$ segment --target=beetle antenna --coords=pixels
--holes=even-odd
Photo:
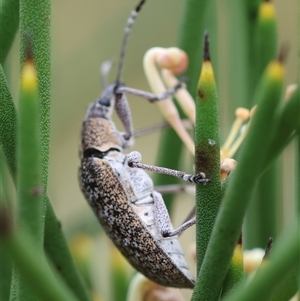
[[[102,86],[104,88],[108,87],[109,83],[108,82],[108,75],[111,69],[113,63],[111,62],[113,61],[106,60],[101,64],[100,71]]]
[[[124,34],[122,42],[120,56],[117,75],[116,81],[117,85],[117,87],[120,82],[123,69],[125,53],[126,48],[127,44],[128,37],[131,31],[133,25],[142,7],[146,1],[147,0],[140,0],[140,1],[136,7],[131,13],[130,16],[127,21],[127,24],[124,30]]]

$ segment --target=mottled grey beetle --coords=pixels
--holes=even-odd
[[[127,148],[133,144],[133,129],[129,107],[124,92],[140,95],[151,101],[160,100],[172,94],[181,87],[180,82],[176,87],[159,96],[128,88],[120,84],[120,80],[126,43],[131,28],[138,13],[146,0],[142,0],[131,14],[126,27],[122,47],[116,83],[106,86],[99,99],[89,105],[82,125],[80,154],[81,164],[79,171],[79,178],[81,189],[86,198],[106,232],[116,246],[133,266],[145,276],[161,285],[182,288],[194,288],[194,280],[188,269],[177,235],[195,223],[195,218],[188,221],[174,231],[171,224],[168,213],[161,195],[153,189],[153,182],[143,169],[147,169],[169,174],[190,182],[199,183],[207,183],[210,179],[206,179],[204,174],[194,175],[189,175],[179,171],[145,165],[140,163],[140,156],[138,152],[133,152],[127,155],[123,154],[123,149]],[[110,118],[114,107],[124,127],[125,132],[119,132]],[[105,82],[110,66],[106,61],[102,66],[103,83]]]

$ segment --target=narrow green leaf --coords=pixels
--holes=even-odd
[[[274,114],[280,99],[283,79],[283,66],[281,61],[273,61],[268,67],[261,81],[256,94],[256,100],[258,106],[247,136],[242,147],[237,167],[229,184],[222,202],[216,222],[200,272],[198,276],[199,291],[205,300],[216,300],[220,294],[221,288],[229,267],[230,261],[240,233],[243,219],[247,205],[251,197],[253,189],[260,172],[262,172],[263,159],[267,149],[260,147],[263,145],[268,145],[269,133],[272,131]]]
[[[299,266],[300,241],[299,237],[298,224],[291,230],[286,232],[281,238],[281,240],[276,243],[271,253],[270,260],[256,275],[254,279],[244,287],[244,286],[223,301],[244,301],[267,300],[289,300],[287,299],[277,299],[274,294],[277,286],[281,283],[284,278],[283,275],[288,275]]]
[[[6,80],[4,72],[0,64],[0,125],[0,144],[3,154],[6,159],[8,167],[14,179],[16,176],[16,124],[17,116],[16,111],[10,91]]]
[[[21,46],[20,62],[24,62],[26,46],[26,41],[24,37],[29,34],[32,38],[34,61],[37,69],[39,90],[41,131],[42,159],[42,178],[45,191],[47,187],[48,163],[49,159],[50,123],[50,98],[51,82],[50,31],[50,17],[51,11],[50,0],[31,0],[33,1],[20,0],[20,35],[21,39],[20,48]]]
[[[217,13],[216,1],[202,0],[187,0],[185,3],[184,11],[181,22],[179,33],[179,40],[178,44],[180,48],[186,52],[189,58],[189,66],[186,75],[189,79],[188,86],[188,91],[194,96],[197,90],[197,83],[199,76],[199,66],[201,66],[202,60],[202,47],[203,49],[202,38],[206,29],[209,34],[212,47],[211,48],[211,56],[215,69],[217,65]]]
[[[241,242],[239,242],[235,248],[234,253],[232,259],[230,263],[229,269],[223,284],[222,295],[223,298],[225,296],[237,289],[238,285],[239,285],[244,282],[245,279],[243,261],[243,251]]]
[[[111,282],[112,286],[113,300],[124,301],[128,300],[127,299],[127,293],[129,285],[129,283],[127,275],[125,258],[121,255],[119,251],[113,246],[112,245],[111,260],[110,258],[111,266]]]
[[[300,136],[300,127],[298,127],[298,137],[296,145],[296,160],[297,164],[296,173],[296,178],[295,183],[299,183],[300,181]],[[295,197],[296,195],[295,201],[295,205],[298,216],[298,219],[300,219],[300,185],[297,185],[296,188]],[[300,267],[299,270],[299,276],[298,274],[299,282],[299,291],[300,289]]]
[[[16,301],[17,299],[19,283],[18,278],[19,280],[19,274],[15,266],[14,265],[12,271],[12,275],[10,291],[9,301]],[[1,245],[3,245],[2,242]],[[11,259],[10,259],[11,261],[13,260]]]
[[[57,219],[55,215],[49,199],[50,198],[46,197],[47,207],[46,213],[45,228],[45,238],[44,245],[45,251],[57,271],[72,290],[80,300],[85,301],[92,301],[87,293],[85,286],[83,284],[78,271],[70,252],[67,241],[63,233],[61,227],[61,223]],[[18,283],[16,281],[16,275],[14,278],[14,287],[12,287],[12,291],[16,291]]]
[[[74,301],[79,300],[66,286],[57,274],[54,269],[50,267],[43,254],[38,250],[32,247],[35,243],[33,239],[26,230],[24,226],[13,229],[12,222],[12,218],[5,207],[1,205],[0,212],[0,242],[5,252],[6,256],[9,256],[14,262],[23,280],[26,284],[31,292],[41,300],[46,301]],[[26,297],[22,300],[27,300],[27,295]]]
[[[0,29],[1,27],[0,34],[0,62],[2,66],[5,61],[8,53],[19,26],[19,0],[2,0],[0,7]]]
[[[201,53],[202,45],[201,37],[203,36],[205,30],[209,30],[210,35],[213,42],[212,56],[215,64],[217,60],[217,42],[216,19],[216,5],[215,1],[201,0],[202,1],[192,0],[187,0],[184,4],[184,9],[179,32],[178,43],[178,47],[186,52],[189,58],[189,65],[188,69],[185,73],[189,80],[187,89],[192,96],[194,96],[196,91],[198,75],[199,75],[199,66],[201,65],[202,57]],[[161,134],[158,153],[159,155],[156,163],[158,166],[162,166],[179,170],[181,166],[180,166],[182,150],[182,142],[174,131],[173,129],[168,129]],[[155,177],[155,185],[165,185],[177,183],[178,180],[158,173]],[[168,209],[171,208],[171,204],[173,199],[173,194],[164,195],[164,200],[167,205]],[[176,106],[180,113],[182,118],[184,115],[181,109],[176,103]],[[170,146],[172,146],[172,149],[176,149],[176,152],[169,152]],[[166,150],[168,151],[166,156]]]
[[[244,233],[245,239],[245,244],[248,249],[259,247],[263,247],[270,236],[272,236],[276,240],[278,219],[277,209],[279,201],[279,168],[275,161],[272,166],[265,172],[259,180],[254,193],[253,198],[249,207],[245,224],[245,229]],[[254,50],[253,58],[255,71],[254,73],[255,87],[263,71],[269,62],[275,58],[277,45],[277,33],[274,4],[270,1],[264,1],[259,5],[258,14],[255,27]]]
[[[32,48],[30,37],[28,36],[27,56],[23,68],[21,76],[20,101],[19,102],[17,136],[17,183],[18,223],[20,222],[26,226],[34,239],[34,243],[31,247],[41,252],[43,251],[44,227],[44,217],[43,215],[44,205],[42,200],[43,190],[41,175],[41,151],[39,109],[39,101],[37,75],[32,56]],[[35,300],[31,295],[27,288],[23,283],[23,279],[19,279],[17,300]]]
[[[1,261],[0,268],[0,300],[4,301],[9,300],[12,274],[12,263],[11,259],[6,256],[5,251],[1,243],[0,246],[0,263]],[[0,149],[0,206],[5,204],[6,208],[11,208],[11,203],[8,187],[7,171],[5,167],[5,162],[4,157]]]
[[[43,186],[46,191],[48,162],[50,122],[50,26],[50,1],[22,1],[20,6],[21,8],[21,32],[31,33],[34,37],[34,58],[38,69],[39,91],[41,101],[40,106],[42,125],[42,146],[43,176]],[[57,268],[61,268],[60,272],[70,286],[81,300],[90,300],[83,286],[72,258],[65,238],[61,230],[60,224],[54,214],[53,209],[47,196],[46,195],[47,211],[45,229],[45,247],[46,251]],[[7,162],[13,179],[16,178],[15,158],[16,146],[15,140],[16,132],[16,113],[3,73],[2,68],[0,73],[1,79],[0,141],[3,151],[6,155]],[[24,57],[24,42],[22,39],[22,57]],[[14,1],[6,1],[11,3]],[[14,294],[13,298],[17,298]]]
[[[298,87],[289,100],[285,102],[283,106],[279,109],[276,115],[275,127],[272,129],[270,146],[268,149],[268,153],[265,158],[266,162],[266,165],[270,164],[279,154],[287,144],[290,140],[292,134],[300,128],[300,121],[299,117],[300,105],[300,95],[299,88]]]
[[[300,262],[298,257],[298,263],[296,262],[294,266],[290,267],[289,271],[282,277],[280,282],[276,284],[272,292],[270,300],[273,301],[292,300],[292,297],[295,296],[298,290],[298,278]]]
[[[228,74],[229,99],[230,99],[228,111],[233,112],[238,107],[243,107],[250,108],[250,102],[253,86],[251,83],[251,76],[252,68],[251,64],[252,60],[250,58],[253,53],[252,49],[253,41],[253,29],[256,18],[256,9],[257,5],[253,4],[250,5],[250,1],[245,1],[236,0],[232,1],[226,1],[226,6],[228,9],[229,15],[227,16],[229,24],[229,55],[226,67]]]
[[[87,293],[86,287],[84,286],[73,258],[72,258],[67,241],[63,233],[61,227],[61,223],[57,219],[54,212],[48,197],[46,197],[47,208],[46,212],[45,227],[45,234],[44,245],[45,251],[57,271],[61,276],[69,287],[74,293],[80,301],[91,301],[90,297]]]
[[[49,153],[50,119],[50,89],[51,81],[50,52],[50,0],[34,0],[32,1],[20,0],[20,61],[21,63],[25,61],[27,48],[27,37],[30,36],[32,40],[32,49],[34,62],[37,70],[39,102],[39,109],[40,123],[39,125],[41,136],[40,144],[41,148],[41,162],[42,182],[44,197],[47,187]],[[35,300],[21,281],[19,284],[19,289],[18,300]],[[44,206],[42,216],[44,219],[45,215],[46,206]],[[39,230],[43,233],[44,228],[43,227]],[[45,196],[43,202],[45,205]]]
[[[245,244],[247,249],[259,248],[263,248],[270,236],[276,239],[278,230],[278,225],[279,213],[278,215],[279,204],[280,188],[278,184],[279,182],[279,169],[278,162],[274,162],[263,175],[259,179],[254,191],[251,202],[247,211],[244,234],[245,238]]]
[[[224,196],[229,183],[230,182],[232,177],[234,173],[234,171],[230,173],[221,183],[221,198],[225,197]]]
[[[43,211],[42,197],[43,189],[41,181],[41,169],[40,146],[40,140],[38,96],[36,70],[31,57],[27,57],[22,73],[19,107],[17,156],[18,170],[17,178],[18,196],[18,219],[24,224],[26,224],[35,241],[35,246],[42,252],[43,238],[43,219],[42,215]]]
[[[90,299],[86,292],[86,290],[81,281],[79,274],[69,250],[68,244],[61,229],[61,225],[58,221],[55,215],[49,199],[46,195],[46,202],[47,206],[45,224],[45,236],[44,243],[45,251],[59,271],[61,275],[69,286],[82,301],[90,301]],[[3,152],[7,154],[6,158],[6,162],[9,168],[13,181],[16,182],[15,163],[16,162],[15,153],[16,120],[16,110],[5,81],[4,74],[0,72],[1,80],[1,92],[0,96],[2,110],[0,110],[0,129],[1,147],[3,148]],[[10,118],[6,118],[7,115]]]
[[[277,50],[277,27],[275,15],[275,7],[273,2],[268,0],[264,0],[260,5],[258,11],[258,15],[255,26],[254,55],[256,73],[255,75],[256,81],[255,86],[267,65],[271,60],[275,59]]]
[[[217,89],[214,77],[214,73],[210,59],[208,39],[207,33],[205,36],[204,57],[198,87],[198,91],[196,101],[196,116],[195,139],[195,168],[196,174],[204,172],[207,177],[212,179],[211,183],[196,186],[196,207],[197,217],[196,232],[197,254],[197,271],[199,272],[207,247],[220,204],[221,198],[220,163],[220,139],[219,134],[220,128],[219,124],[218,101]]]

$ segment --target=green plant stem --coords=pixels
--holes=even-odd
[[[300,108],[300,93],[298,88],[291,97],[288,101],[286,101],[276,114],[276,119],[275,126],[272,130],[270,147],[268,148],[268,152],[265,159],[266,161],[266,165],[270,164],[290,141],[293,134],[300,126],[299,114]]]
[[[179,33],[179,47],[185,51],[189,58],[189,66],[186,74],[190,80],[188,84],[188,90],[191,95],[195,95],[197,90],[197,81],[199,73],[199,66],[201,66],[202,58],[202,40],[205,30],[208,30],[210,37],[212,47],[211,48],[211,57],[216,67],[217,63],[217,30],[216,21],[217,17],[215,1],[210,1],[204,0],[200,1],[192,0],[188,0],[185,4],[184,10]],[[199,270],[209,237],[210,233],[209,226],[208,229],[208,236],[205,238],[208,240],[199,246],[199,230],[197,230],[197,247],[202,249],[199,261],[197,264],[197,269]],[[218,139],[216,143],[220,143]]]
[[[259,89],[257,90],[256,99],[258,106],[247,136],[242,147],[237,167],[228,186],[225,196],[222,202],[216,222],[200,272],[198,276],[199,292],[199,300],[217,300],[221,290],[223,282],[227,273],[233,252],[240,233],[243,219],[247,205],[251,197],[253,188],[260,173],[263,169],[263,160],[266,150],[259,146],[268,144],[269,134],[274,125],[274,113],[280,100],[283,78],[283,67],[281,61],[276,61],[269,65],[260,83]]]
[[[123,261],[124,259],[117,249],[112,249],[116,247],[112,246],[111,253],[110,263],[111,269],[111,290],[113,294],[113,300],[124,301],[126,301],[128,288],[130,283],[129,283],[127,275],[126,266]]]
[[[196,101],[196,116],[195,139],[195,167],[196,175],[203,171],[212,181],[206,185],[196,185],[196,216],[197,220],[196,229],[197,257],[197,273],[200,270],[207,247],[220,204],[221,198],[220,165],[220,148],[219,127],[218,98],[216,84],[214,78],[214,74],[209,56],[208,37],[206,34],[204,45],[204,60],[202,66],[198,87],[198,91]]]
[[[275,15],[275,7],[273,1],[262,1],[258,9],[258,16],[256,21],[254,30],[255,38],[253,48],[254,46],[254,54],[253,54],[255,62],[254,68],[256,69],[254,76],[254,80],[256,80],[255,85],[256,86],[263,72],[267,65],[271,60],[275,59],[277,50],[277,27]]]
[[[31,69],[35,70],[32,61],[27,60],[24,66],[21,81],[21,92],[19,106],[18,126],[17,161],[18,165],[17,184],[18,189],[17,193],[18,199],[18,219],[21,223],[26,224],[35,241],[35,247],[42,251],[43,239],[43,219],[42,215],[43,211],[42,196],[41,170],[40,145],[39,118],[38,97],[37,84],[35,76],[30,74]],[[32,85],[27,81],[34,81]]]
[[[12,274],[12,264],[11,259],[6,256],[5,251],[1,243],[0,246],[0,300],[9,300],[10,293],[10,289]],[[8,190],[7,171],[5,167],[5,163],[3,154],[0,149],[0,206],[3,205],[7,207],[5,208],[10,208],[11,203],[10,200],[10,196]]]
[[[50,0],[31,0],[33,1],[20,0],[20,35],[21,39],[20,48],[20,62],[24,62],[26,47],[26,37],[28,34],[32,37],[33,51],[33,58],[36,66],[38,77],[40,107],[40,119],[42,158],[42,179],[44,190],[46,192],[47,184],[49,154],[50,128],[50,101],[51,79],[51,65],[50,30],[50,19],[51,9]]]
[[[2,206],[0,210],[1,212],[1,229],[0,242],[4,250],[6,255],[10,257],[14,262],[24,282],[27,285],[31,292],[41,300],[46,301],[54,301],[52,300],[61,301],[75,301],[79,299],[69,290],[57,274],[50,267],[43,254],[38,250],[32,248],[34,242],[29,234],[22,228],[13,229],[11,218],[4,207]]]
[[[41,162],[42,182],[44,201],[43,212],[41,216],[44,218],[46,214],[45,198],[47,185],[49,150],[50,118],[50,94],[51,78],[50,55],[50,0],[34,0],[32,1],[20,0],[20,55],[21,69],[27,55],[28,41],[29,36],[31,40],[31,46],[32,58],[36,67],[38,83],[39,105],[39,111],[40,121],[39,125],[41,137],[40,143],[41,149]],[[31,294],[26,285],[23,285],[24,278],[19,280],[17,300],[36,300]],[[43,224],[40,230],[42,234],[44,230],[44,219]]]
[[[250,249],[258,247],[263,249],[269,237],[276,239],[278,226],[278,217],[279,202],[278,198],[279,194],[278,177],[278,164],[277,160],[275,163],[271,164],[263,175],[259,179],[253,195],[252,200],[247,211],[245,222],[245,248]]]
[[[69,286],[82,301],[91,301],[82,282],[75,264],[70,252],[67,241],[62,231],[60,222],[58,221],[48,196],[46,196],[46,208],[47,206],[45,221],[45,231],[44,246],[47,254],[56,268]],[[1,103],[5,104],[0,111],[1,120],[0,127],[0,141],[3,141],[2,148],[4,153],[7,154],[6,161],[14,183],[16,183],[15,162],[16,158],[14,157],[16,144],[14,139],[16,130],[16,110],[14,104],[10,95],[8,87],[6,87],[8,93],[1,93]],[[2,83],[6,83],[4,74],[0,72],[1,85],[1,89],[6,88]],[[8,138],[12,136],[12,140]],[[5,140],[4,137],[8,137]]]
[[[90,297],[87,293],[86,287],[83,284],[83,283],[69,249],[67,241],[62,231],[60,222],[57,219],[53,210],[53,208],[48,197],[46,197],[46,201],[47,207],[45,223],[45,234],[44,245],[45,251],[48,256],[58,272],[72,291],[73,291],[80,301],[91,301]]]
[[[245,301],[268,300],[279,300],[274,294],[274,290],[282,280],[284,275],[290,274],[299,264],[300,242],[298,229],[298,225],[288,232],[290,233],[285,233],[285,237],[276,245],[272,251],[270,261],[265,267],[258,272],[253,280],[244,287],[242,287],[232,295],[228,296],[224,301]],[[279,299],[282,300],[289,300],[287,299]]]
[[[229,269],[223,284],[222,294],[222,298],[228,294],[233,292],[232,291],[237,289],[238,285],[239,285],[244,282],[245,279],[243,261],[243,253],[242,244],[239,242],[236,247],[231,261],[230,264]]]
[[[18,29],[19,23],[19,0],[1,0],[0,11],[0,64],[3,65],[5,61],[14,38]]]
[[[202,57],[201,53],[202,45],[201,37],[203,36],[205,30],[208,28],[213,46],[212,51],[212,56],[214,64],[217,65],[217,42],[216,19],[216,3],[213,1],[203,0],[199,1],[195,0],[187,0],[184,5],[184,10],[179,31],[178,43],[178,47],[186,52],[189,58],[189,64],[188,69],[185,73],[189,80],[187,89],[192,96],[194,96],[196,91],[198,75],[199,75],[199,66],[201,65]],[[159,155],[156,162],[157,165],[175,169],[180,169],[180,164],[182,152],[182,142],[173,129],[168,129],[161,134],[158,152]],[[172,178],[161,174],[157,174],[154,179],[155,185],[165,185],[177,183],[179,181]],[[173,194],[169,194],[163,197],[168,209],[170,209],[173,198]],[[176,105],[182,119],[184,116],[182,110]],[[171,149],[169,148],[176,149],[176,152],[169,152],[165,155],[165,151]]]
[[[17,176],[18,223],[25,224],[32,236],[34,241],[33,248],[40,252],[43,252],[44,224],[43,212],[44,206],[42,199],[43,189],[41,179],[40,135],[39,124],[39,102],[37,80],[35,67],[29,53],[28,54],[22,72],[18,119],[17,168],[18,171]],[[23,281],[20,277],[18,287],[18,300],[35,300],[27,296],[32,294],[30,294],[26,286],[23,285]]]
[[[279,186],[279,166],[275,161],[260,178],[257,185],[251,202],[247,211],[244,228],[244,240],[245,248],[250,249],[257,247],[264,247],[269,237],[271,236],[276,239],[277,232],[278,210],[279,200],[278,196],[280,195]],[[255,87],[265,68],[269,62],[275,58],[277,45],[277,34],[274,4],[270,1],[262,1],[258,10],[258,17],[255,24],[254,55],[254,72],[253,79]]]
[[[221,200],[224,196],[229,183],[231,180],[233,173],[232,171],[221,183]]]
[[[236,289],[236,288],[240,283],[245,281],[245,276],[244,272],[243,259],[242,236],[241,234],[238,244],[235,248],[234,253],[231,260],[228,272],[224,281],[222,291],[222,296],[224,296],[231,292],[231,290]],[[222,200],[224,196],[228,185],[231,180],[232,176],[234,172],[231,172],[221,183],[221,192]]]
[[[251,109],[253,105],[253,97],[255,94],[255,90],[262,74],[261,72],[258,77],[256,73],[256,62],[254,61],[255,53],[255,41],[256,37],[257,23],[259,8],[263,0],[250,0],[245,2],[245,11],[246,29],[245,36],[247,40],[247,68],[248,78],[248,83],[246,83],[248,88],[247,92],[249,93],[244,96],[246,101],[245,106],[249,109]]]
[[[199,75],[199,66],[201,66],[202,60],[202,54],[203,42],[202,38],[206,30],[208,31],[211,43],[211,57],[214,68],[217,66],[217,18],[216,5],[215,1],[203,0],[187,0],[185,3],[184,12],[182,18],[179,32],[178,45],[180,48],[186,52],[189,58],[189,65],[185,74],[189,79],[188,86],[188,90],[193,97],[196,94]],[[217,73],[215,68],[215,74]]]
[[[17,116],[15,108],[11,94],[6,80],[4,72],[0,64],[0,125],[0,144],[3,154],[6,159],[9,170],[14,179],[16,176],[16,128]]]
[[[272,292],[270,300],[273,301],[292,300],[293,296],[294,297],[298,290],[299,268],[298,268],[300,263],[298,258],[298,263],[291,267],[290,268],[287,273],[283,276],[280,283],[276,283],[276,284]]]
[[[296,151],[295,160],[297,165],[296,170],[296,174],[295,183],[299,183],[300,181],[300,131],[300,125],[299,123],[297,128],[298,134],[298,136],[296,144]],[[295,206],[298,214],[298,218],[299,226],[300,228],[300,185],[296,185],[296,189],[295,194],[296,198],[295,202]],[[300,292],[300,268],[299,266],[298,273],[298,289]],[[300,53],[300,39],[298,39],[298,46],[297,44],[298,53]],[[300,84],[299,72],[298,74],[298,94],[300,89],[299,82]],[[298,70],[300,70],[300,61],[298,58]],[[300,16],[300,9],[298,9],[298,19]],[[298,95],[299,107],[300,105],[300,98]],[[298,22],[298,29],[300,28]]]
[[[251,30],[254,25],[255,17],[256,14],[252,14],[255,8],[251,7],[251,14],[250,11],[248,1],[243,1],[235,0],[233,1],[228,1],[227,6],[229,10],[229,27],[230,37],[229,35],[230,44],[228,65],[225,68],[229,71],[229,99],[230,99],[228,111],[230,112],[234,112],[236,108],[240,106],[249,108],[250,106],[249,99],[250,85],[249,81],[251,72],[250,59],[252,36]]]
[[[296,171],[296,183],[299,183],[300,179],[300,139],[299,135],[300,130],[298,130],[298,137],[296,145],[296,160],[297,164]],[[296,185],[296,190],[295,194],[296,198],[295,205],[297,211],[299,224],[300,222],[300,185]],[[299,269],[299,291],[300,289],[300,267]]]

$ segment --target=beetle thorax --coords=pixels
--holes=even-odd
[[[115,149],[121,151],[122,151],[120,135],[112,121],[105,119],[95,117],[97,118],[90,118],[84,121],[81,136],[81,145],[82,153],[89,149],[95,149],[101,152],[106,152],[111,149]]]

